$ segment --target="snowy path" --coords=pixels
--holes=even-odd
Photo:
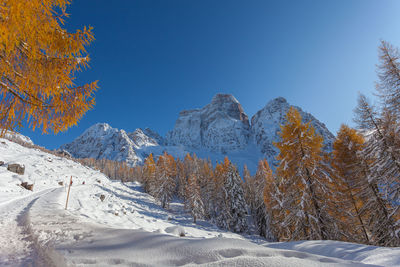
[[[60,201],[63,200],[64,192],[61,188],[48,193],[35,201],[30,210],[32,227],[39,241],[46,250],[46,256],[58,266],[66,263],[78,266],[108,266],[112,265],[133,266],[175,266],[204,264],[210,266],[349,266],[367,266],[360,263],[322,256],[315,255],[304,252],[292,251],[263,247],[245,240],[222,238],[184,238],[158,233],[151,233],[146,231],[130,229],[115,229],[92,223],[85,219],[74,216],[68,211],[64,211]]]
[[[9,201],[0,205],[0,237],[1,235],[0,244],[0,266],[33,266],[41,260],[39,256],[39,249],[31,232],[29,220],[29,209],[35,202],[38,199],[45,194],[49,193],[52,189],[47,189],[21,198]]]

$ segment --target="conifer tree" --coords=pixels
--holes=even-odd
[[[387,246],[400,246],[400,227],[399,218],[400,208],[399,204],[400,186],[398,181],[400,176],[399,153],[399,149],[397,139],[399,135],[396,129],[397,122],[392,121],[394,114],[384,108],[380,116],[368,102],[365,96],[360,95],[358,101],[358,105],[355,111],[355,121],[360,129],[367,131],[368,139],[362,152],[363,168],[364,175],[367,177],[368,182],[361,185],[362,187],[360,195],[365,202],[362,212],[375,212],[375,214],[368,217],[368,223],[371,236],[370,240],[373,244]]]
[[[202,219],[204,215],[204,205],[202,200],[201,197],[200,187],[198,183],[198,180],[195,174],[191,174],[191,175],[187,184],[186,185],[186,209],[189,210],[192,215],[193,219],[193,221],[195,224],[197,219]]]
[[[400,202],[400,129],[399,121],[400,111],[400,64],[399,60],[400,56],[398,49],[386,42],[382,40],[379,50],[379,57],[380,63],[378,66],[378,76],[379,80],[376,85],[377,92],[381,100],[381,107],[377,112],[373,106],[369,104],[365,96],[359,95],[358,105],[355,111],[356,115],[355,119],[359,128],[373,132],[371,142],[368,142],[365,152],[372,154],[379,155],[375,164],[371,165],[373,178],[378,180],[375,182],[380,185],[381,189],[385,191],[386,197],[397,203]]]
[[[199,166],[199,170],[198,183],[200,187],[200,193],[201,197],[204,207],[204,218],[209,219],[211,218],[211,215],[214,209],[214,207],[215,203],[213,198],[214,194],[215,186],[215,181],[214,177],[213,168],[210,162],[208,161],[203,160],[199,162],[200,168]]]
[[[144,190],[148,193],[152,195],[154,194],[155,187],[156,183],[156,165],[153,156],[152,152],[146,159],[144,164],[143,171],[143,176]]]
[[[227,221],[229,220],[225,196],[223,192],[224,183],[226,174],[228,167],[227,162],[229,165],[229,161],[225,160],[224,163],[217,164],[214,170],[214,186],[212,194],[213,208],[210,213],[211,213],[211,218],[215,224],[219,227],[224,229],[228,229]]]
[[[365,172],[359,171],[363,169],[362,162],[360,155],[364,148],[364,138],[353,129],[346,125],[342,125],[333,144],[332,159],[331,163],[334,170],[332,177],[333,181],[332,186],[332,191],[335,196],[331,204],[332,208],[331,211],[339,224],[341,239],[348,241],[370,244],[369,233],[367,222],[370,212],[367,214],[363,208],[364,202],[360,195],[360,189],[368,183],[367,177],[365,176]]]
[[[173,157],[165,152],[165,153],[158,158],[156,166],[156,179],[157,183],[155,186],[154,194],[155,198],[159,200],[163,208],[168,208],[169,204],[172,199],[173,195],[175,191],[176,183],[176,163]]]
[[[397,117],[400,116],[400,54],[398,49],[394,47],[389,43],[385,41],[381,41],[381,45],[379,47],[379,59],[380,63],[378,66],[378,75],[379,81],[377,84],[376,89],[384,107],[391,113]]]
[[[279,189],[284,197],[283,201],[283,207],[287,214],[284,219],[282,227],[287,229],[288,233],[281,236],[289,236],[289,240],[320,239],[329,239],[334,230],[330,228],[332,221],[327,210],[327,199],[329,192],[327,185],[327,176],[322,163],[321,149],[323,145],[323,138],[317,134],[310,123],[302,123],[302,119],[300,114],[293,106],[288,112],[286,116],[287,123],[281,127],[280,137],[281,141],[274,144],[281,151],[277,157],[279,161],[279,165],[276,171],[279,178]]]
[[[218,207],[216,215],[216,222],[219,227],[235,232],[243,232],[248,229],[247,220],[247,206],[244,197],[244,191],[243,191],[241,178],[235,166],[231,163],[227,157],[226,157],[223,164],[218,164],[219,188],[217,200],[220,203],[217,203]]]
[[[178,159],[176,160],[177,172],[177,179],[176,183],[177,185],[176,190],[177,196],[183,199],[184,197],[185,199],[185,191],[187,183],[187,178],[186,169],[184,164],[185,163]]]
[[[242,178],[243,176],[243,185],[244,197],[247,205],[249,209],[251,216],[252,214],[251,210],[254,205],[253,203],[254,201],[254,194],[255,196],[254,189],[254,180],[250,173],[246,164],[245,164],[243,168],[243,173]]]
[[[255,225],[258,235],[265,237],[269,240],[273,240],[273,238],[270,229],[270,216],[271,214],[267,211],[264,200],[264,192],[267,190],[266,185],[267,179],[270,179],[270,175],[272,178],[272,171],[269,166],[266,160],[260,160],[256,174],[252,179],[250,176],[247,167],[244,170],[243,174],[245,181],[245,185],[247,189],[247,203]]]
[[[31,0],[27,1],[13,0],[5,0],[0,3],[0,121],[1,135],[7,130],[11,130],[17,127],[21,127],[26,118],[28,124],[32,129],[41,128],[44,133],[51,131],[56,132],[63,131],[76,124],[81,117],[95,105],[94,94],[97,87],[96,82],[78,86],[74,84],[74,73],[88,67],[89,58],[86,54],[85,47],[94,40],[91,27],[71,33],[67,32],[62,26],[67,15],[65,11],[69,1],[65,0]]]
[[[264,161],[265,177],[265,183],[263,195],[265,207],[267,212],[266,221],[266,239],[270,241],[278,241],[278,237],[282,236],[281,233],[285,233],[287,231],[282,231],[280,228],[286,214],[284,212],[283,206],[281,200],[283,199],[283,195],[280,193],[278,183],[276,178],[271,171],[267,161]]]

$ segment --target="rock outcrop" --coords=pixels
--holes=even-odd
[[[204,149],[213,152],[226,153],[233,150],[239,150],[245,148],[248,143],[250,135],[250,127],[248,117],[244,112],[242,107],[238,101],[231,95],[225,94],[218,94],[212,98],[211,103],[200,109],[189,110],[180,112],[178,120],[176,122],[174,129],[167,134],[166,141],[168,145],[183,145],[189,148],[198,149]]]
[[[117,161],[124,161],[133,166],[140,162],[141,158],[136,154],[134,149],[136,145],[124,130],[120,130],[113,128],[106,123],[98,123],[89,128],[80,136],[71,143],[62,146],[61,149],[66,150],[71,153],[74,157],[83,158],[92,158],[99,159],[104,158]]]
[[[268,102],[265,107],[256,113],[251,120],[251,128],[254,141],[261,151],[271,163],[275,163],[275,156],[278,155],[278,150],[272,143],[279,141],[279,137],[278,133],[280,130],[280,125],[283,125],[286,121],[285,117],[291,106],[284,98],[280,97]],[[311,122],[317,134],[321,135],[324,139],[325,151],[331,151],[334,140],[334,135],[327,129],[325,125],[309,113],[305,112],[300,107],[295,107],[300,113],[304,122]]]

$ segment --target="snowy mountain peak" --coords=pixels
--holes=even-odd
[[[238,100],[232,95],[230,94],[217,93],[212,99],[211,103],[216,103],[231,102],[239,104]]]
[[[286,99],[282,97],[278,97],[268,102],[265,107],[256,113],[251,120],[251,128],[254,140],[257,145],[261,150],[261,151],[272,164],[276,163],[275,156],[278,155],[278,150],[272,143],[279,141],[279,137],[278,133],[280,130],[280,126],[286,122],[286,115],[292,105],[289,104]],[[305,112],[300,107],[293,106],[299,111],[304,122],[310,121],[315,129],[317,134],[321,135],[324,139],[325,148],[324,149],[328,151],[332,149],[332,145],[334,140],[334,135],[327,129],[325,125],[309,113]]]
[[[107,123],[97,123],[93,125],[87,129],[84,133],[87,132],[106,132],[111,129],[113,128]]]
[[[168,133],[166,138],[168,145],[183,145],[190,148],[203,149],[214,152],[220,152],[224,153],[228,151],[237,150],[245,147],[248,142],[250,134],[250,127],[248,117],[244,112],[242,107],[238,101],[231,95],[227,94],[217,94],[212,99],[211,103],[200,109],[187,110],[180,113],[173,130]]]
[[[125,161],[132,166],[141,161],[141,158],[136,154],[134,149],[137,145],[130,138],[124,130],[120,130],[113,128],[107,123],[97,123],[89,128],[81,135],[72,142],[61,146],[61,149],[67,150],[69,152],[75,157],[82,158],[95,158],[97,159],[104,158],[117,161]]]
[[[143,129],[139,128],[129,133],[113,128],[106,123],[98,123],[89,128],[73,142],[62,147],[76,157],[83,157],[104,158],[126,162],[131,165],[141,163],[151,152],[155,155],[162,154],[164,150],[177,157],[181,157],[190,152],[215,160],[222,160],[225,155],[229,156],[232,161],[240,166],[246,165],[251,166],[251,170],[255,171],[259,159],[266,158],[273,166],[277,163],[275,158],[279,152],[272,143],[279,140],[280,125],[285,124],[285,116],[291,106],[284,97],[279,97],[270,101],[251,118],[251,125],[247,115],[236,98],[229,94],[217,94],[212,99],[210,103],[201,108],[181,111],[172,131],[168,132],[165,139],[149,128]],[[296,106],[305,121],[310,121],[315,128],[317,133],[323,136],[326,150],[331,150],[334,138],[325,125],[309,113],[305,112],[300,108]]]
[[[243,121],[246,124],[248,124],[248,117],[245,113],[241,105],[238,101],[233,95],[227,94],[216,94],[212,99],[211,103],[208,105],[211,110],[213,108],[221,112],[225,113],[230,117],[234,119]]]

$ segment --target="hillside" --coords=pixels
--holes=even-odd
[[[150,195],[144,194],[139,183],[130,183],[124,184],[118,181],[112,181],[99,172],[83,166],[65,158],[61,158],[38,150],[24,147],[4,139],[0,139],[0,160],[6,162],[0,169],[0,266],[61,266],[73,264],[80,266],[107,266],[115,264],[122,266],[142,265],[163,266],[175,266],[203,264],[210,266],[231,265],[242,266],[350,266],[393,266],[400,265],[400,248],[384,248],[332,241],[309,241],[282,243],[269,243],[252,236],[244,236],[220,230],[213,225],[203,221],[192,223],[191,217],[183,212],[181,203],[174,201],[169,210],[162,210]],[[7,170],[6,165],[15,162],[25,165],[25,174],[19,175]],[[68,210],[64,210],[66,195],[66,187],[71,175],[73,179]],[[34,183],[33,192],[26,190],[18,185],[22,182]],[[99,199],[101,195],[105,196],[104,202]]]

